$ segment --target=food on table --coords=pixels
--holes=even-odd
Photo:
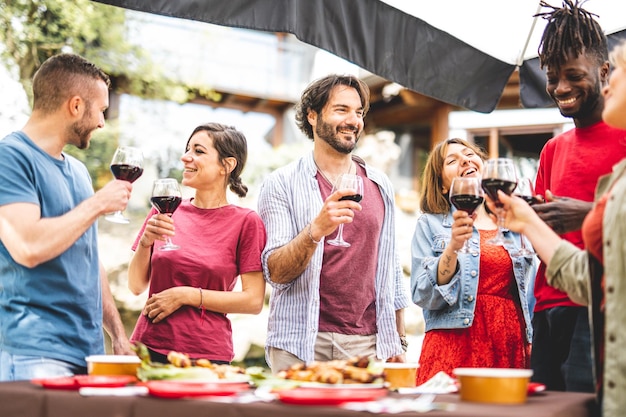
[[[150,361],[150,357],[148,352],[146,346],[137,342],[133,348],[141,359],[141,365],[137,371],[137,376],[141,381],[156,380],[185,380],[202,381],[223,382],[227,381],[238,382],[247,382],[250,378],[243,368],[237,366],[221,364],[215,364],[206,359],[200,359],[194,360],[190,359],[188,355],[180,352],[171,351],[167,356],[169,364],[154,363]]]
[[[384,371],[380,366],[372,365],[369,357],[355,357],[347,360],[317,361],[306,364],[293,365],[287,370],[280,371],[277,375],[285,379],[308,382],[314,382],[332,384],[357,384],[384,383]]]

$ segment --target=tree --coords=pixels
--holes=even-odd
[[[181,102],[187,101],[193,94],[192,89],[164,77],[159,66],[154,64],[143,48],[126,41],[126,10],[87,0],[2,0],[0,4],[0,42],[4,45],[0,49],[0,56],[7,66],[17,68],[20,81],[32,103],[31,81],[38,67],[48,58],[61,52],[72,52],[87,58],[105,71],[112,79],[112,96],[126,93],[146,98],[165,98],[178,97]],[[117,130],[107,128],[103,132],[94,134],[88,153],[72,147],[65,148],[67,152],[79,158],[87,164],[95,186],[99,187],[107,176],[109,162],[117,144]],[[107,115],[114,120],[117,116],[117,109],[113,106],[119,100],[111,100],[112,106]]]

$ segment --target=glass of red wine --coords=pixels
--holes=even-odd
[[[140,149],[134,147],[122,146],[123,147],[118,147],[112,159],[110,167],[115,179],[127,181],[132,183],[138,179],[143,173],[143,155]],[[105,219],[114,223],[127,224],[129,223],[129,219],[125,218],[121,210],[106,216]]]
[[[514,195],[519,197],[523,199],[530,205],[536,204],[541,201],[537,197],[534,191],[533,181],[529,178],[525,177],[518,180],[517,187],[515,190]],[[513,256],[522,256],[526,257],[533,256],[536,254],[532,249],[530,249],[526,246],[524,237],[520,234],[520,249]]]
[[[332,192],[339,190],[347,189],[354,190],[354,194],[342,197],[340,200],[351,200],[356,202],[360,202],[363,196],[363,182],[360,176],[353,174],[342,174],[337,180]],[[343,223],[339,225],[337,234],[335,238],[327,241],[328,244],[343,247],[350,247],[351,245],[343,239],[343,228],[344,224]]]
[[[498,230],[496,236],[486,243],[497,245],[503,245],[513,243],[508,239],[503,234],[504,225],[503,204],[499,201],[497,192],[501,191],[509,195],[513,192],[517,185],[517,179],[516,170],[512,159],[506,158],[496,158],[487,160],[484,167],[482,178],[482,187],[486,193],[496,206],[496,214],[498,222]]]
[[[152,196],[150,201],[153,207],[161,213],[171,217],[182,201],[182,193],[178,181],[172,178],[156,179],[153,186]],[[177,250],[181,247],[172,242],[169,236],[166,236],[166,243],[158,248],[161,250]]]
[[[450,201],[458,210],[462,210],[466,212],[471,216],[480,204],[484,203],[484,193],[481,184],[481,177],[455,177],[452,181],[449,194]],[[458,253],[462,253],[467,254],[471,253],[468,241],[466,240],[462,248],[456,251]]]

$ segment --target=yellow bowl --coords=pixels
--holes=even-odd
[[[526,401],[527,395],[528,383],[532,374],[532,370],[526,369],[492,368],[458,368],[453,371],[457,378],[460,384],[460,394],[461,400],[474,402],[506,404],[520,404]]]
[[[86,357],[88,374],[93,375],[129,375],[136,376],[136,374],[141,362],[139,357],[130,355],[94,355]]]
[[[416,387],[416,372],[418,367],[418,363],[400,363],[388,362],[383,364],[385,381],[389,384],[389,389],[393,389],[409,387]]]

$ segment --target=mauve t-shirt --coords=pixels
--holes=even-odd
[[[376,299],[375,282],[380,234],[385,213],[383,200],[378,185],[367,178],[364,168],[357,164],[357,174],[363,178],[364,186],[363,198],[360,203],[363,211],[356,211],[353,223],[344,224],[343,238],[352,245],[348,247],[338,247],[325,243],[324,250],[323,265],[320,278],[320,306],[319,331],[359,335],[371,335],[377,333],[376,320]],[[318,171],[317,178],[324,201],[330,194],[333,186]],[[336,237],[336,232],[326,237],[326,241]]]

